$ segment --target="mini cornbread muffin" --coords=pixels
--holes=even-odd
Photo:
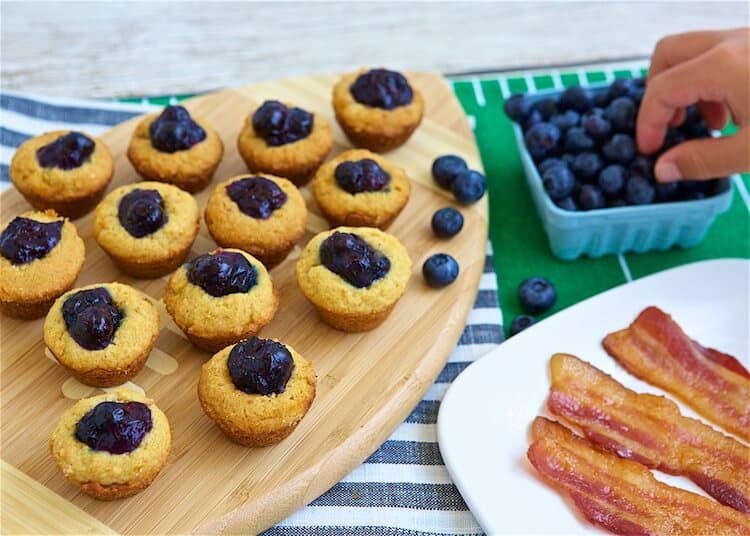
[[[89,212],[100,200],[113,175],[114,167],[113,159],[106,145],[100,140],[80,132],[62,130],[43,134],[27,140],[16,151],[11,161],[9,172],[12,183],[32,206],[41,210],[53,208],[58,214],[75,219]]]
[[[32,319],[44,316],[57,298],[73,286],[82,268],[85,258],[85,246],[73,223],[59,216],[52,210],[42,212],[27,212],[13,219],[0,233],[0,310],[7,315],[22,319]]]
[[[54,460],[66,478],[88,495],[101,500],[114,500],[135,495],[149,486],[163,468],[171,451],[172,439],[171,427],[165,414],[149,399],[131,390],[119,388],[117,391],[80,400],[62,414],[51,436],[50,449]]]
[[[296,280],[303,294],[315,307],[323,320],[334,328],[350,332],[368,331],[375,328],[385,320],[406,289],[411,272],[411,261],[404,246],[392,235],[375,228],[359,227],[341,227],[318,234],[312,238],[303,251],[296,265]]]
[[[250,172],[260,172],[288,178],[297,185],[305,185],[332,149],[333,139],[330,126],[320,115],[311,113],[298,107],[290,107],[278,101],[267,100],[247,118],[238,138],[238,149]]]
[[[260,261],[242,250],[218,248],[212,252],[198,256],[181,267],[172,275],[165,291],[164,301],[168,312],[193,344],[203,350],[215,352],[224,347],[256,334],[273,319],[278,307],[279,298],[266,269]]]
[[[232,178],[216,186],[208,200],[205,211],[205,220],[210,234],[220,246],[242,249],[257,258],[269,269],[283,261],[294,246],[303,237],[307,223],[307,209],[304,199],[293,183],[285,179],[269,175],[241,175]]]
[[[190,194],[173,185],[147,181],[119,187],[112,191],[96,208],[93,220],[93,236],[102,248],[122,270],[136,277],[151,278],[160,277],[175,270],[185,259],[200,229],[200,212],[196,201]]]
[[[159,114],[148,115],[141,120],[136,127],[127,152],[128,158],[138,173],[148,180],[170,183],[192,193],[204,189],[210,181],[223,156],[223,143],[215,130],[199,117],[192,117],[184,107],[169,105]]]
[[[122,384],[131,379],[142,369],[156,341],[160,329],[158,311],[149,299],[139,291],[125,284],[113,282],[105,284],[95,284],[72,290],[58,298],[47,315],[44,325],[44,342],[60,365],[82,383],[96,387],[108,387]]]
[[[369,151],[361,150],[347,150],[320,167],[313,180],[312,189],[315,198],[324,215],[333,226],[343,225],[377,227],[385,230],[401,211],[408,201],[411,185],[404,171],[384,158]]]
[[[334,87],[333,94],[333,105],[337,121],[349,139],[354,145],[378,152],[390,151],[404,144],[421,122],[424,111],[424,102],[421,94],[401,73],[384,69],[363,69],[358,72],[344,75]]]
[[[316,391],[316,378],[312,365],[292,348],[275,340],[252,337],[233,346],[224,348],[203,365],[198,385],[198,396],[203,410],[229,438],[245,446],[262,447],[277,443],[289,436],[307,412],[313,401]]]

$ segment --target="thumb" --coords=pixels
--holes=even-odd
[[[670,182],[684,179],[693,180],[709,179],[727,176],[734,173],[750,171],[750,128],[746,126],[733,135],[717,138],[706,138],[684,142],[670,149],[660,156],[655,165],[654,171],[659,182]]]

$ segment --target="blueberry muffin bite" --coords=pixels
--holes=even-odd
[[[113,282],[105,284],[94,284],[69,291],[58,298],[47,315],[44,325],[44,341],[51,353],[62,367],[82,383],[96,387],[108,387],[122,384],[136,376],[145,363],[156,341],[160,329],[158,310],[144,294],[134,288],[124,284]]]
[[[66,479],[78,487],[82,492],[99,500],[114,500],[135,495],[149,486],[163,468],[171,451],[172,439],[171,427],[165,414],[149,399],[131,390],[119,388],[117,391],[80,400],[62,414],[51,436],[50,445],[51,455]]]
[[[421,122],[424,111],[424,102],[421,94],[402,73],[380,68],[367,70],[363,69],[358,72],[344,75],[334,87],[333,94],[333,105],[337,121],[351,142],[356,146],[379,152],[391,151],[405,143]]]
[[[46,133],[27,140],[19,147],[12,158],[9,170],[11,181],[28,202],[36,209],[52,209],[60,215],[74,219],[86,214],[97,204],[111,180],[114,170],[113,159],[106,145],[100,140],[81,132],[61,130]]]
[[[229,438],[245,446],[262,447],[278,443],[290,434],[306,414],[314,399],[316,390],[316,378],[312,365],[291,347],[275,340],[252,337],[220,351],[203,365],[198,385],[198,395],[203,410]]]
[[[392,235],[375,228],[359,227],[341,227],[318,234],[312,238],[303,251],[296,265],[296,280],[301,291],[317,310],[323,320],[334,328],[350,332],[368,331],[375,328],[385,320],[406,289],[411,272],[411,261],[404,246]]]
[[[136,127],[127,152],[128,159],[139,174],[148,180],[170,183],[192,193],[204,189],[211,179],[223,156],[223,144],[216,131],[201,118],[192,116],[183,106],[169,105],[159,114],[152,114],[141,120]]]
[[[5,314],[22,319],[32,319],[44,316],[57,298],[73,286],[82,268],[85,258],[85,246],[73,223],[59,216],[51,209],[44,212],[28,212],[11,220],[0,234],[0,310]]]
[[[149,181],[121,186],[113,191],[96,207],[93,220],[93,236],[102,248],[123,271],[136,277],[153,278],[162,276],[175,270],[185,259],[200,229],[200,215],[197,203],[190,194],[173,185]]]
[[[367,150],[348,150],[322,165],[315,176],[312,185],[313,194],[323,214],[333,226],[365,226],[386,229],[402,210],[408,200],[411,188],[409,180],[404,171],[384,158]]]
[[[219,248],[211,252],[201,255],[183,265],[172,276],[167,285],[164,298],[166,309],[191,342],[200,349],[213,352],[256,334],[273,319],[278,306],[278,293],[274,288],[266,268],[256,258],[241,250]]]
[[[331,151],[333,144],[331,128],[319,114],[314,114],[300,108],[290,106],[275,100],[267,100],[247,118],[238,138],[238,149],[249,170],[253,172],[268,173],[286,178],[298,185],[305,184]]]
[[[294,246],[303,236],[307,222],[307,210],[304,199],[293,183],[284,178],[267,175],[242,175],[234,177],[216,186],[208,200],[205,211],[205,220],[210,234],[220,246],[237,248],[248,252],[259,260],[269,269],[283,261]]]

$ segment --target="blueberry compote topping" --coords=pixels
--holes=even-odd
[[[122,197],[118,209],[118,218],[121,224],[129,234],[136,238],[141,238],[157,231],[168,221],[164,209],[164,201],[158,190],[147,190],[135,189]]]
[[[40,222],[22,217],[15,217],[0,235],[0,254],[14,265],[25,264],[45,256],[58,244],[61,238],[61,232],[64,221]]]
[[[206,138],[206,133],[191,117],[188,111],[183,106],[170,106],[165,108],[158,118],[149,125],[149,132],[152,146],[161,152],[170,153],[189,149]]]
[[[390,269],[390,260],[379,251],[373,248],[359,236],[355,234],[336,231],[323,241],[320,248],[320,257],[324,266],[341,277],[352,285],[358,288],[369,287],[373,282],[386,276]]]
[[[263,138],[269,146],[279,146],[295,142],[308,136],[314,128],[314,115],[298,107],[289,108],[281,102],[273,100],[267,100],[255,111],[252,117],[252,123],[254,131]]]
[[[62,307],[62,315],[69,334],[80,346],[88,350],[100,350],[107,347],[113,340],[116,331],[124,316],[123,312],[115,306],[112,297],[106,288],[100,287],[76,292],[65,300]]]
[[[357,161],[345,161],[337,165],[334,173],[336,181],[341,188],[351,194],[383,190],[390,181],[390,175],[374,160],[368,158]]]
[[[281,188],[274,182],[262,177],[257,176],[240,179],[233,182],[226,187],[227,194],[238,206],[243,213],[253,218],[260,219],[268,219],[274,211],[283,206],[287,200],[287,196]]]
[[[238,253],[229,251],[220,251],[214,254],[209,253],[201,255],[187,264],[187,277],[191,283],[201,287],[205,292],[214,297],[220,297],[235,293],[246,293],[257,284],[258,275],[257,270],[244,256]]]
[[[147,433],[151,431],[153,425],[151,411],[147,405],[136,401],[122,402],[106,401],[98,404],[81,418],[76,426],[74,437],[96,451],[106,451],[112,454],[122,454],[134,451],[141,443]]]
[[[95,142],[80,132],[73,131],[58,138],[54,141],[38,149],[36,154],[39,165],[45,168],[51,168],[56,167],[63,170],[70,170],[81,166],[88,159],[95,149]]]
[[[365,105],[389,110],[410,104],[413,98],[413,90],[404,76],[400,73],[384,69],[373,69],[361,75],[360,74],[350,88],[350,92],[356,101]]]
[[[255,394],[266,395],[283,393],[294,368],[294,360],[286,347],[275,341],[253,337],[235,345],[230,352],[228,360],[228,367],[231,378],[236,388],[248,394]]]

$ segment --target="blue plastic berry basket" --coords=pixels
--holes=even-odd
[[[544,189],[541,177],[531,156],[526,148],[522,128],[514,123],[515,135],[527,181],[537,211],[547,235],[552,253],[561,260],[573,260],[584,255],[594,257],[631,252],[641,253],[656,250],[666,250],[675,246],[686,248],[693,247],[702,241],[717,215],[726,211],[732,203],[732,179],[726,191],[704,199],[635,206],[618,207],[576,212],[563,210],[554,204]],[[556,97],[563,91],[549,90],[529,95],[529,99],[533,102],[546,97]],[[606,89],[607,85],[585,86],[594,91]]]

